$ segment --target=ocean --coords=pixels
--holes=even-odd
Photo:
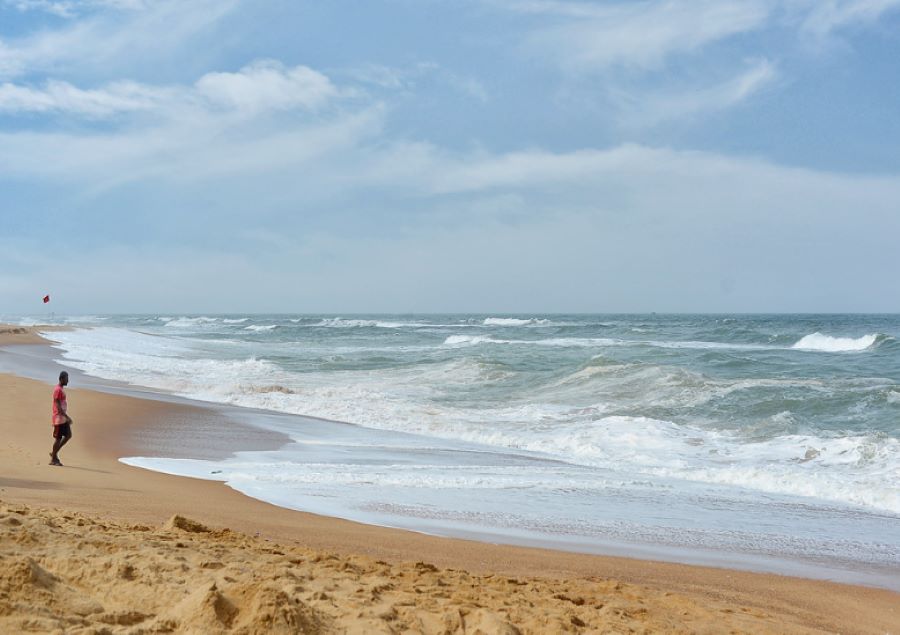
[[[162,393],[289,416],[248,417],[249,422],[285,433],[292,441],[276,451],[243,451],[220,461],[124,456],[125,463],[153,470],[217,480],[251,496],[286,507],[387,526],[492,541],[776,571],[900,588],[900,315],[174,315],[75,316],[58,320],[77,328],[52,334],[60,362],[94,377],[151,388]],[[45,317],[17,321],[46,323]]]

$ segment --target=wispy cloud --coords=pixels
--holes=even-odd
[[[342,75],[361,84],[396,91],[413,92],[424,80],[430,80],[447,85],[458,93],[485,103],[491,95],[483,82],[470,75],[453,72],[433,62],[420,62],[407,68],[400,68],[374,64],[368,64],[343,70]]]
[[[623,125],[642,127],[656,125],[674,120],[683,120],[711,114],[738,106],[775,82],[779,76],[777,66],[769,60],[758,60],[737,75],[719,83],[696,86],[680,86],[676,89],[663,91],[645,90],[638,95],[623,91],[613,91],[613,100],[619,111],[618,118]]]
[[[498,4],[515,12],[538,15],[550,24],[537,26],[525,42],[535,55],[554,60],[569,72],[585,72],[620,67],[635,69],[652,69],[661,67],[670,56],[693,52],[705,46],[732,36],[757,29],[764,24],[771,11],[771,3],[764,0],[674,0],[603,4],[567,2],[520,1],[508,0]]]
[[[395,90],[410,90],[414,88],[416,83],[424,77],[435,73],[439,67],[434,63],[420,62],[412,66],[404,68],[392,67],[379,64],[369,63],[344,70],[343,75],[359,83]]]
[[[141,59],[145,60],[161,55],[174,55],[185,41],[213,24],[229,13],[240,0],[194,0],[190,2],[161,0],[154,3],[133,3],[139,11],[117,12],[100,11],[65,24],[60,28],[42,30],[0,43],[0,78],[9,78],[34,73],[58,73],[75,70],[82,74],[91,70],[105,72]],[[132,3],[114,3],[125,6]]]
[[[338,177],[356,160],[351,150],[382,130],[383,113],[378,106],[369,106],[349,112],[336,112],[327,117],[301,118],[287,117],[293,121],[276,123],[269,117],[237,117],[230,115],[171,118],[151,125],[126,127],[112,131],[87,130],[80,132],[22,132],[0,133],[0,179],[50,183],[74,188],[76,194],[96,197],[115,189],[164,183],[170,188],[215,187],[222,191],[257,182],[263,183],[263,199],[277,194],[272,184],[301,169],[303,178],[293,177],[295,183],[305,183],[308,189],[304,196],[310,196]],[[342,160],[326,160],[339,152]],[[303,192],[302,188],[291,193],[295,195]]]
[[[23,12],[32,11],[39,11],[65,18],[72,18],[87,10],[102,8],[123,9],[133,10],[146,8],[149,4],[148,0],[4,0],[4,4]]]
[[[802,22],[802,29],[806,32],[814,34],[820,37],[824,37],[842,28],[854,25],[871,23],[877,20],[889,12],[900,9],[900,0],[816,0],[808,5],[807,13]]]
[[[873,23],[892,11],[900,9],[900,0],[640,0],[633,2],[577,2],[570,0],[482,0],[488,4],[518,14],[540,16],[541,23],[535,24],[525,40],[530,51],[554,61],[570,72],[590,72],[618,67],[634,70],[652,70],[660,68],[672,57],[698,51],[714,43],[742,34],[761,30],[776,23],[790,31],[826,37],[843,28]]]
[[[870,26],[900,7],[900,0],[648,0],[599,2],[567,0],[481,0],[485,4],[522,19],[524,31],[519,37],[520,51],[542,64],[548,64],[562,71],[560,95],[578,95],[577,101],[589,99],[626,127],[653,126],[706,113],[719,112],[744,103],[779,77],[779,68],[791,69],[797,66],[779,58],[798,40],[812,36],[820,42],[834,38],[840,30],[855,26]],[[788,46],[762,48],[760,34],[788,42]],[[763,59],[748,69],[746,59]]]
[[[157,107],[162,99],[164,91],[147,87],[134,82],[115,82],[101,89],[89,90],[81,89],[67,82],[51,80],[39,88],[8,83],[0,84],[0,112],[17,114],[22,113],[61,113],[93,117],[106,117],[124,112],[147,110]]]
[[[8,83],[0,84],[0,113],[44,113],[102,118],[137,111],[152,112],[158,115],[185,115],[185,111],[232,112],[249,116],[267,111],[316,108],[338,95],[337,89],[326,76],[305,66],[288,68],[275,61],[264,60],[249,65],[234,73],[218,72],[205,74],[192,87],[154,86],[131,81],[114,82],[97,89],[81,89],[67,82],[51,80],[38,88]]]

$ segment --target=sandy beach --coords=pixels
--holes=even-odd
[[[60,453],[65,468],[47,466],[51,442],[49,418],[51,384],[0,374],[0,560],[0,632],[104,633],[329,632],[517,633],[596,632],[900,633],[900,594],[885,590],[796,578],[712,568],[487,544],[370,526],[283,509],[246,497],[219,483],[165,475],[122,465],[118,457],[146,453],[164,429],[170,442],[182,434],[208,440],[210,452],[227,451],[215,413],[208,409],[94,392],[72,385],[68,392],[75,439]],[[228,441],[265,447],[282,442],[276,434],[228,428]],[[42,339],[30,328],[0,327],[0,347],[39,343]]]

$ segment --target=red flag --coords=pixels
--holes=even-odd
[[[45,304],[50,302],[50,297],[49,295],[45,295],[43,298],[43,303]]]

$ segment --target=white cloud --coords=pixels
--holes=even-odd
[[[142,110],[148,110],[158,106],[165,92],[132,82],[118,82],[96,90],[86,90],[78,88],[66,82],[50,80],[41,89],[7,83],[0,84],[0,112],[13,113],[65,113],[99,118],[121,113]]]
[[[324,158],[336,152],[344,152],[380,130],[383,114],[377,106],[312,122],[303,119],[289,125],[271,126],[266,119],[207,115],[169,119],[153,125],[115,131],[71,133],[26,132],[0,133],[0,178],[67,184],[84,193],[94,195],[131,184],[156,184],[162,181],[175,188],[201,183],[210,187],[210,181],[238,177],[244,186],[268,172],[273,179],[289,171],[304,167],[306,174],[316,174],[321,182],[330,178]]]
[[[326,76],[305,66],[286,68],[280,63],[270,60],[258,62],[245,67],[236,73],[208,73],[196,82],[195,88],[197,95],[220,107],[249,113],[270,110],[286,110],[296,108],[317,108],[337,95],[337,89]]]
[[[660,69],[672,57],[701,50],[709,45],[740,34],[757,31],[772,25],[780,15],[790,30],[825,37],[842,28],[855,25],[872,23],[900,7],[900,0],[641,0],[633,2],[576,2],[568,0],[482,0],[490,5],[520,14],[541,16],[543,23],[533,27],[525,42],[534,53],[554,61],[570,72],[581,73],[620,68],[642,71]]]
[[[692,118],[725,110],[741,104],[777,80],[779,74],[776,66],[770,60],[760,60],[738,75],[720,83],[690,88],[681,87],[677,90],[662,92],[647,91],[637,95],[621,91],[613,95],[619,111],[620,121],[626,125],[639,127],[656,125],[666,121]]]
[[[577,2],[565,0],[484,0],[519,15],[539,17],[522,36],[522,49],[534,59],[554,65],[564,72],[561,95],[600,105],[621,124],[632,127],[651,125],[708,112],[720,111],[739,104],[775,76],[774,64],[764,63],[747,72],[744,62],[726,54],[712,61],[705,50],[732,37],[766,29],[777,7],[775,0],[644,0],[633,2]],[[673,86],[677,82],[678,88],[648,89],[646,78],[657,78],[657,84]],[[723,76],[732,78],[724,82],[714,79]]]
[[[428,181],[434,193],[449,193],[468,192],[492,189],[511,189],[543,187],[552,184],[580,182],[587,183],[599,173],[613,170],[634,150],[635,146],[624,146],[612,151],[584,150],[560,154],[537,151],[516,152],[498,156],[468,157],[463,160],[448,161],[439,169],[433,171]]]
[[[377,102],[354,100],[346,110],[325,107],[350,91],[339,90],[326,76],[305,66],[287,67],[272,61],[259,61],[232,73],[207,73],[190,86],[155,86],[121,81],[88,91],[67,83],[51,81],[39,88],[0,84],[0,112],[17,113],[29,112],[58,115],[63,125],[55,130],[0,132],[0,178],[66,184],[79,190],[77,196],[96,197],[115,189],[164,182],[175,189],[234,176],[246,185],[265,172],[275,179],[304,165],[306,173],[319,173],[321,182],[331,178],[323,164],[324,158],[358,144],[382,128],[383,110]],[[78,128],[72,125],[74,116],[102,119],[105,125]]]
[[[249,65],[234,73],[218,72],[205,74],[192,86],[153,86],[130,81],[115,82],[98,89],[83,89],[66,82],[51,80],[39,88],[8,83],[0,84],[0,112],[15,113],[46,113],[100,118],[138,111],[179,116],[204,112],[232,112],[250,116],[271,111],[318,108],[338,96],[339,92],[329,78],[305,66],[286,67],[278,62],[264,60]]]
[[[30,11],[40,11],[65,18],[72,18],[86,10],[101,8],[136,10],[146,8],[149,4],[148,0],[5,0],[4,4],[23,12]]]
[[[862,24],[874,22],[887,13],[900,8],[900,0],[815,0],[810,6],[807,14],[802,23],[803,30],[821,37],[827,36],[839,29],[855,24]]]
[[[764,33],[773,38],[803,39],[813,35],[818,45],[834,35],[836,31],[856,25],[869,26],[900,7],[900,0],[646,0],[601,2],[565,0],[481,0],[514,15],[539,18],[524,22],[524,34],[519,36],[521,49],[539,63],[550,64],[564,72],[559,95],[604,108],[613,107],[620,124],[636,127],[657,124],[723,110],[740,104],[779,77],[778,68],[798,68],[783,58],[791,54],[791,46],[762,48],[760,37],[749,38],[710,50],[714,46],[743,35]],[[747,55],[768,59],[746,70]]]
[[[528,46],[536,55],[554,60],[569,72],[601,71],[616,66],[635,69],[653,69],[661,67],[670,56],[693,52],[713,43],[741,33],[755,30],[764,25],[770,13],[770,3],[764,0],[667,0],[608,4],[564,2],[500,2],[502,6],[517,12],[538,14],[556,24],[537,27],[528,40]]]
[[[385,65],[369,63],[344,70],[344,75],[357,82],[395,90],[411,90],[421,78],[434,73],[440,69],[435,63],[427,62],[420,62],[412,66],[403,68],[385,66]]]
[[[73,3],[69,2],[45,0],[6,0],[5,5],[14,7],[20,11],[42,11],[62,17],[71,17],[73,14]]]
[[[376,64],[366,64],[341,71],[341,75],[349,78],[363,85],[373,86],[384,89],[414,93],[418,85],[427,80],[448,85],[452,89],[465,96],[484,103],[490,100],[490,93],[484,83],[472,75],[453,72],[433,62],[421,62],[405,68],[390,67]]]
[[[60,28],[37,31],[29,35],[0,42],[0,78],[9,78],[30,73],[59,73],[67,70],[82,73],[93,71],[105,74],[136,61],[146,62],[157,57],[176,54],[183,43],[224,17],[238,4],[239,0],[194,0],[187,2],[162,0],[152,3],[113,3],[117,5],[145,9],[140,11],[117,12],[100,11],[69,23]]]

